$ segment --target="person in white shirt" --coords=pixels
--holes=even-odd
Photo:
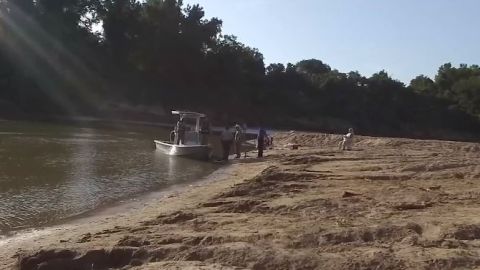
[[[349,128],[348,133],[345,135],[343,135],[343,140],[340,142],[339,147],[340,150],[352,150],[353,141],[354,133],[353,128]]]
[[[230,149],[233,142],[234,136],[232,131],[231,131],[229,126],[227,125],[223,131],[222,132],[220,137],[223,151],[222,159],[225,161],[228,161],[228,158],[230,153]]]

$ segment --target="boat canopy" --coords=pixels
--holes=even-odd
[[[185,118],[191,118],[196,119],[204,117],[206,117],[206,115],[201,113],[194,112],[188,111],[172,111],[172,114],[175,115],[180,115],[180,117]]]
[[[175,115],[179,115],[181,119],[184,118],[195,119],[196,125],[195,123],[195,128],[194,132],[197,133],[197,139],[199,142],[198,134],[200,131],[200,126],[201,118],[206,117],[206,115],[201,113],[188,111],[172,111],[172,114]]]

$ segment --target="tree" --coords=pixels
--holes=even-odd
[[[296,65],[296,69],[298,73],[300,73],[310,75],[319,75],[327,73],[331,71],[331,67],[324,63],[320,60],[314,59],[310,59],[308,60],[303,60],[297,63]]]
[[[285,72],[285,66],[283,64],[279,63],[273,63],[268,66],[267,66],[266,70],[266,74],[269,75],[281,74]]]
[[[424,75],[420,75],[415,78],[411,80],[409,87],[414,91],[422,94],[431,95],[436,95],[437,93],[437,89],[434,81],[432,80],[428,77]]]
[[[455,83],[452,88],[453,92],[454,92],[459,105],[466,111],[477,116],[480,115],[480,76],[470,77],[471,78],[461,80]]]
[[[104,102],[149,105],[160,105],[166,108],[182,108],[205,111],[213,116],[228,115],[233,118],[279,125],[283,127],[322,128],[330,131],[352,125],[361,128],[362,132],[395,135],[421,129],[425,130],[452,127],[458,129],[475,130],[479,122],[473,117],[479,114],[479,66],[462,64],[457,68],[448,63],[440,67],[434,81],[422,75],[412,80],[408,88],[383,70],[367,78],[355,71],[344,74],[318,59],[306,59],[294,64],[273,63],[265,67],[263,55],[259,50],[242,43],[233,35],[221,35],[222,20],[215,18],[206,18],[203,8],[197,4],[184,6],[182,0],[0,0],[0,98],[31,113],[96,115]],[[103,31],[100,36],[92,31],[103,24]]]
[[[111,56],[111,59],[119,64],[125,64],[131,56],[136,40],[140,33],[140,23],[141,5],[134,0],[106,0],[104,3],[99,15],[102,21],[103,29],[104,43]]]
[[[360,86],[361,85],[366,82],[366,78],[359,73],[358,71],[352,71],[347,74],[347,76],[348,80]]]
[[[446,63],[440,67],[437,74],[435,78],[435,83],[438,89],[438,96],[447,98],[455,100],[455,94],[452,88],[455,83],[461,80],[466,79],[470,77],[480,75],[480,69],[477,65],[469,66],[465,64],[461,64],[458,68],[453,67],[451,63]]]
[[[399,90],[404,88],[405,86],[403,83],[397,80],[392,79],[389,75],[385,70],[373,74],[368,80],[368,82],[371,88],[373,88],[385,90]]]

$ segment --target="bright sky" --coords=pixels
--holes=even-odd
[[[223,20],[223,34],[235,34],[240,41],[252,47],[258,48],[264,55],[266,63],[295,63],[303,59],[317,58],[342,72],[357,70],[366,76],[384,69],[393,77],[407,83],[417,75],[424,74],[433,78],[439,66],[447,62],[457,65],[461,63],[472,64],[480,64],[480,0],[474,0],[184,0],[185,4],[198,3],[205,8],[207,18],[217,17]]]

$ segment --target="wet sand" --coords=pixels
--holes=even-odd
[[[71,223],[0,241],[0,269],[11,269],[17,265],[20,269],[307,269],[474,269],[480,266],[480,185],[480,145],[471,143],[383,138],[357,137],[354,151],[338,151],[339,135],[308,133],[281,133],[275,135],[276,149],[267,151],[264,159],[247,158],[235,161],[194,186],[185,187],[141,203],[121,213],[99,215]],[[290,150],[282,147],[290,143],[302,144],[299,150]]]

